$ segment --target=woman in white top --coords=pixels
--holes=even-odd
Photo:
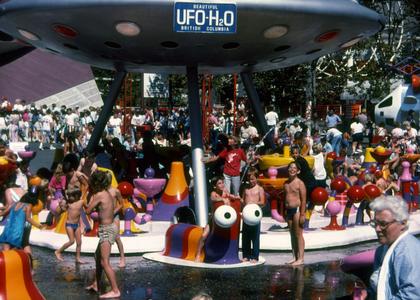
[[[362,143],[363,139],[363,137],[364,125],[360,122],[358,118],[357,118],[351,123],[350,127],[352,135],[352,152],[353,154],[356,150],[358,145]]]
[[[319,187],[326,187],[326,181],[327,175],[325,167],[325,160],[324,155],[322,151],[323,147],[321,143],[320,143],[313,145],[313,149],[314,155],[312,155],[314,158],[314,166],[312,170],[314,176],[316,181],[316,186]]]
[[[383,137],[387,135],[387,131],[385,127],[385,125],[382,121],[376,128],[376,135],[379,136]]]

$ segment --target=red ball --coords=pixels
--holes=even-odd
[[[366,195],[369,200],[372,200],[378,197],[382,194],[380,190],[377,186],[373,184],[368,184],[370,185],[365,186],[364,189]]]
[[[332,158],[334,161],[337,157],[337,156],[336,152],[330,152],[327,154],[327,158]]]
[[[315,205],[324,205],[326,201],[327,201],[329,196],[327,191],[326,189],[321,187],[318,187],[314,189],[311,194],[311,202]]]
[[[373,165],[369,167],[369,173],[371,174],[375,174],[375,173],[377,170],[376,166],[374,165]]]
[[[337,193],[341,193],[345,191],[347,186],[346,187],[346,182],[341,178],[335,178],[331,183],[331,189],[336,191]]]
[[[376,170],[375,173],[374,172],[376,178],[378,179],[383,177],[383,172],[380,170]]]
[[[122,196],[122,197],[126,198],[129,197],[133,194],[134,190],[132,184],[128,182],[120,182],[118,186],[118,190],[119,190]]]
[[[347,195],[350,201],[356,203],[360,202],[365,199],[366,196],[364,191],[362,187],[357,185],[350,187],[347,192]]]

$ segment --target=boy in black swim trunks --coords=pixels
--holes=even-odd
[[[294,257],[291,261],[287,263],[293,266],[302,265],[304,262],[304,246],[305,244],[303,236],[303,227],[305,220],[306,198],[306,188],[302,180],[298,179],[298,175],[300,171],[300,165],[296,162],[291,162],[288,167],[289,178],[284,185],[285,192],[286,214],[288,226],[290,231],[292,251]]]
[[[84,264],[80,257],[81,251],[81,229],[79,225],[80,220],[80,216],[83,209],[83,199],[81,199],[82,193],[79,188],[72,188],[67,190],[65,194],[67,200],[62,200],[60,203],[59,210],[64,211],[68,211],[67,220],[65,225],[67,234],[69,239],[63,246],[55,251],[55,255],[59,261],[64,261],[61,253],[76,242],[76,263]]]

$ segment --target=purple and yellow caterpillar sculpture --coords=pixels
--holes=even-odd
[[[181,223],[171,225],[166,233],[165,251],[162,255],[187,260],[215,264],[236,264],[241,262],[238,255],[239,251],[239,240],[241,216],[240,211],[241,205],[239,200],[232,201],[230,206],[224,205],[220,202],[215,204],[213,217],[211,221],[210,232],[204,242],[203,251],[197,256],[199,249],[200,240],[204,230],[201,226]],[[261,221],[262,215],[261,209],[258,208],[243,215],[244,221],[249,221],[256,225]]]

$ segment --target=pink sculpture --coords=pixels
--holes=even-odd
[[[328,203],[326,209],[328,212],[331,218],[330,223],[328,226],[322,228],[322,229],[327,230],[343,230],[346,228],[342,226],[340,226],[337,222],[337,215],[340,213],[341,209],[341,205],[338,201],[334,200],[332,201],[328,201]]]
[[[418,183],[414,180],[413,179],[411,172],[410,174],[410,169],[411,163],[408,161],[403,161],[402,164],[403,170],[402,174],[400,178],[400,188],[402,192],[402,196],[405,201],[407,202],[409,208],[409,212],[416,211],[418,207],[419,195],[419,190]]]
[[[153,198],[162,191],[166,183],[166,179],[160,178],[153,178],[155,173],[152,168],[148,168],[145,173],[146,178],[137,178],[132,181],[135,187],[133,197],[133,202],[139,207],[141,205],[138,199],[141,193],[147,197],[146,204],[146,213],[142,215],[136,213],[133,207],[126,207],[124,210],[124,229],[123,236],[133,236],[131,228],[131,220],[138,224],[144,224],[152,220],[152,216],[154,211]]]

